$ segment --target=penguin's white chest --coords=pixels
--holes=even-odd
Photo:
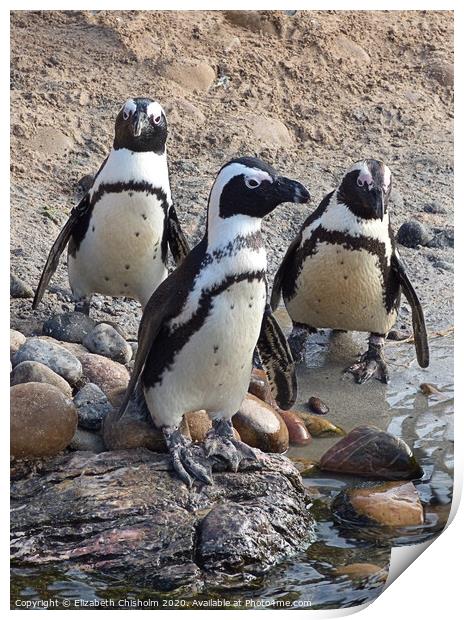
[[[387,312],[384,301],[383,279],[379,257],[363,249],[347,249],[340,245],[324,242],[318,242],[313,253],[306,258],[297,280],[297,291],[295,296],[286,302],[288,311],[293,320],[318,328],[326,328],[383,333],[390,330],[396,319],[396,311]]]
[[[164,373],[161,383],[147,390],[145,394],[148,406],[158,426],[177,424],[185,412],[200,409],[206,409],[210,416],[230,418],[239,408],[247,390],[251,372],[253,352],[259,336],[266,299],[266,290],[264,281],[253,280],[236,283],[212,298],[211,308],[205,321],[197,331],[193,331],[188,341],[176,355],[171,368]]]
[[[104,194],[94,207],[87,232],[74,258],[69,255],[68,268],[72,289],[85,294],[96,292],[107,295],[132,297],[140,300],[144,306],[152,293],[167,275],[167,270],[163,263],[161,246],[165,217],[160,201],[154,195],[144,192],[126,192]]]

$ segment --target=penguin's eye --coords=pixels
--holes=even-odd
[[[152,117],[153,123],[157,125],[161,122],[161,115],[160,115],[156,117]]]
[[[359,187],[363,187],[364,183],[359,177],[357,180],[357,184]]]
[[[261,181],[255,178],[245,178],[245,183],[248,188],[253,189],[257,188],[261,183]]]

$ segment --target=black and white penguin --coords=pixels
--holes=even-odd
[[[285,338],[267,305],[266,254],[261,233],[261,219],[283,202],[307,203],[310,194],[300,183],[277,175],[275,170],[258,159],[243,157],[231,161],[221,168],[211,190],[208,203],[207,229],[203,238],[182,263],[155,291],[144,311],[139,330],[139,344],[132,376],[120,412],[122,416],[134,390],[136,399],[142,395],[157,427],[162,427],[176,472],[190,486],[192,477],[211,483],[211,465],[207,458],[215,454],[225,460],[234,471],[243,457],[255,457],[252,449],[234,439],[231,417],[238,411],[249,385],[254,350],[257,346],[275,397],[280,407],[288,410],[296,399],[296,383],[293,360]],[[185,412],[205,408],[213,422],[213,427],[199,453],[197,445],[190,444],[179,431],[179,425]]]
[[[276,275],[271,298],[271,308],[276,309],[282,292],[285,305],[294,325],[289,341],[295,358],[300,356],[308,333],[315,332],[317,328],[370,332],[368,351],[349,369],[358,383],[363,383],[373,377],[388,383],[388,373],[383,354],[384,340],[397,318],[401,292],[405,295],[411,307],[417,359],[421,367],[427,367],[429,363],[428,341],[422,308],[397,251],[387,209],[391,188],[391,172],[384,163],[376,160],[364,160],[354,164],[346,173],[337,189],[325,196],[319,206],[307,219],[291,244]]]
[[[169,246],[177,264],[181,262],[189,250],[172,203],[166,150],[167,124],[165,113],[159,103],[147,98],[132,98],[124,103],[115,121],[115,134],[113,147],[97,173],[92,186],[76,207],[72,209],[71,214],[51,249],[33,301],[33,308],[37,307],[56,268],[61,254],[68,244],[68,277],[77,309],[88,314],[92,293],[98,293],[111,296],[122,296],[137,299],[144,307],[155,289],[167,277],[167,251]]]

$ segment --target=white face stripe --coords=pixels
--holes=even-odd
[[[372,175],[369,169],[365,160],[363,160],[355,163],[348,169],[346,174],[355,171],[359,171],[359,178],[361,182],[366,183],[369,187],[373,182]],[[383,164],[384,185],[383,188],[387,192],[391,184],[391,171],[387,165]]]
[[[136,105],[134,100],[130,98],[124,104],[121,108],[126,115],[133,113],[136,111]]]
[[[160,117],[164,112],[164,111],[161,105],[156,101],[154,101],[147,106],[147,108],[146,112],[148,117],[152,117],[155,118]]]

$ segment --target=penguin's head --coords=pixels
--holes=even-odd
[[[346,173],[337,191],[337,201],[344,204],[357,216],[363,219],[378,219],[382,220],[386,212],[391,189],[391,171],[383,162],[372,159],[367,159],[355,163]]]
[[[218,217],[224,219],[239,215],[247,216],[253,218],[262,218],[268,214],[280,204],[285,202],[304,203],[309,201],[310,195],[307,189],[299,182],[278,175],[274,169],[260,159],[249,157],[242,157],[231,160],[221,168],[212,187],[209,204],[211,209],[216,209]]]
[[[162,107],[158,102],[147,98],[138,97],[128,99],[121,108],[115,122],[115,136],[113,145],[115,149],[125,148],[137,152],[145,152],[152,151],[158,154],[164,153],[167,136],[167,120]]]

